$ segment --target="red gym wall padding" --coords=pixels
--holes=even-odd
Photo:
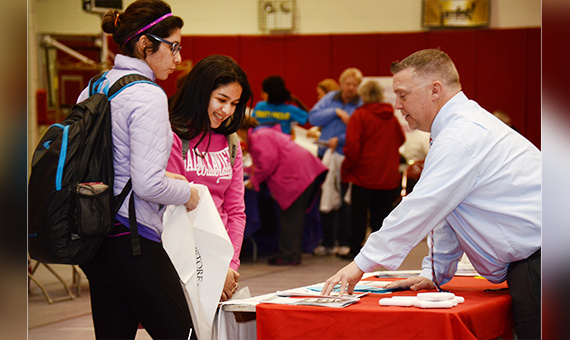
[[[260,100],[261,83],[265,77],[276,74],[283,76],[289,89],[311,108],[316,102],[316,84],[321,80],[328,77],[336,79],[346,67],[358,67],[365,76],[390,76],[390,62],[402,59],[415,51],[426,48],[440,48],[451,56],[459,71],[463,88],[467,96],[477,101],[489,111],[502,110],[509,114],[515,127],[536,146],[540,147],[541,95],[541,64],[540,57],[541,39],[540,28],[524,28],[520,29],[493,29],[433,30],[424,32],[402,33],[354,34],[232,36],[182,36],[182,60],[190,59],[194,64],[209,54],[225,54],[234,58],[247,73],[255,96],[255,102]],[[175,92],[177,73],[167,80],[158,82],[170,96]]]

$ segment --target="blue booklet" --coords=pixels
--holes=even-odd
[[[374,293],[378,294],[391,293],[396,291],[409,290],[409,287],[403,287],[393,288],[389,289],[384,287],[391,282],[381,281],[359,281],[355,287],[353,292],[363,292]],[[325,283],[321,283],[313,285],[305,287],[308,289],[315,291],[321,291]],[[334,287],[333,292],[337,292],[340,291],[340,284],[338,284]]]

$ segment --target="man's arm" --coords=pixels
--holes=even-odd
[[[431,243],[435,238],[434,249],[434,260],[436,277],[440,286],[450,281],[456,272],[458,263],[463,254],[457,238],[455,234],[447,222],[444,222],[434,229],[434,236],[432,240],[431,233],[428,236],[428,245],[430,249],[430,254],[423,259],[422,264],[422,271],[418,277],[411,278],[404,280],[399,280],[387,285],[386,288],[408,287],[414,291],[422,289],[434,289],[435,287],[432,281]]]
[[[355,257],[355,261],[364,272],[374,271],[380,264],[390,270],[396,270],[411,250],[428,235],[428,233],[440,224],[452,213],[471,191],[475,184],[479,174],[480,163],[471,158],[470,154],[455,139],[439,145],[434,144],[428,155],[423,172],[413,191],[396,207],[384,221],[380,230],[371,234],[359,254]]]
[[[433,249],[434,251],[433,260],[435,267],[436,278],[439,285],[442,285],[450,281],[455,274],[456,273],[458,264],[464,252],[462,250],[457,237],[453,230],[445,220],[443,223],[436,227],[433,231],[433,238],[431,232],[428,236],[428,245],[430,249],[430,254],[423,259],[422,264],[422,271],[419,275],[432,280],[431,242],[433,242]]]

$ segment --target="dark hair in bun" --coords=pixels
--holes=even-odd
[[[119,46],[119,53],[136,58],[134,47],[140,36],[147,33],[155,35],[159,37],[165,38],[171,35],[174,30],[182,28],[183,24],[183,20],[179,17],[173,16],[168,17],[145,30],[137,34],[138,31],[154,21],[171,12],[170,6],[165,2],[161,0],[137,0],[129,5],[123,13],[115,9],[109,10],[104,16],[102,22],[102,28],[105,33],[112,34],[113,41]],[[160,44],[153,39],[149,39],[152,45],[151,49],[152,53],[156,52]]]

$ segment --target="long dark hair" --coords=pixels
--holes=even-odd
[[[268,97],[267,102],[274,104],[281,104],[291,99],[290,91],[286,88],[284,79],[278,75],[274,75],[268,77],[264,79],[262,83],[262,87],[263,91],[267,93]]]
[[[228,118],[214,131],[224,135],[228,135],[237,131],[243,122],[248,101],[250,101],[250,107],[253,100],[253,94],[246,74],[242,69],[231,57],[222,55],[211,55],[198,62],[189,73],[182,85],[177,91],[170,104],[170,121],[174,132],[182,139],[193,139],[201,134],[200,143],[211,129],[211,124],[208,114],[209,105],[212,92],[222,86],[237,82],[242,86],[242,92],[233,115]]]
[[[171,13],[171,8],[166,2],[159,0],[137,0],[129,5],[122,13],[115,9],[109,10],[104,16],[102,22],[102,28],[104,32],[112,34],[113,41],[119,46],[120,53],[132,57],[136,57],[135,46],[141,35],[152,34],[162,38],[170,36],[176,29],[180,29],[183,25],[183,21],[180,17],[174,16],[168,17],[136,35],[137,31],[168,13]],[[149,38],[151,53],[155,53],[158,49],[161,43]]]

